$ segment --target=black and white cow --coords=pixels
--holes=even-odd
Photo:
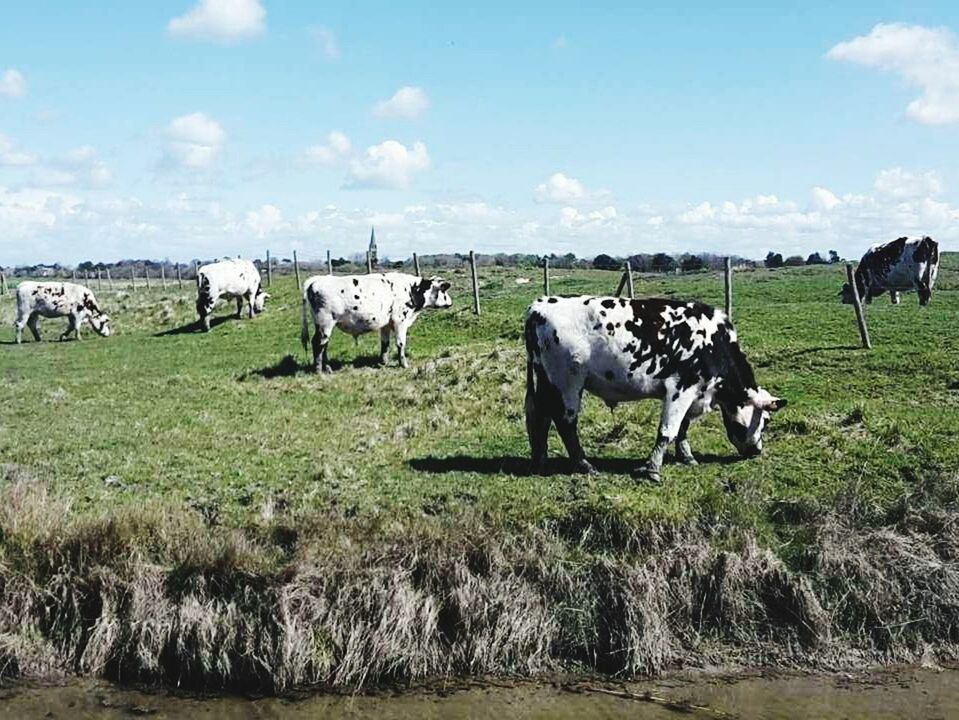
[[[312,346],[315,371],[331,372],[326,349],[335,326],[355,337],[379,329],[381,337],[381,361],[386,364],[391,335],[395,332],[398,358],[402,367],[408,367],[405,351],[408,330],[422,310],[430,308],[446,308],[453,305],[449,294],[450,284],[437,277],[426,278],[400,273],[387,273],[347,276],[319,275],[308,278],[304,287],[301,329],[301,340],[305,350],[309,339],[308,312],[312,314],[314,327]]]
[[[866,252],[855,271],[854,279],[860,298],[868,303],[888,289],[893,304],[899,304],[901,291],[917,290],[921,306],[929,304],[939,267],[939,244],[930,237],[910,240],[905,236],[889,243],[875,246]],[[852,288],[845,282],[841,292],[842,303],[848,304],[853,302]]]
[[[61,341],[67,339],[72,332],[77,340],[81,340],[80,327],[85,319],[95,331],[103,337],[108,337],[111,333],[110,320],[100,309],[93,292],[84,286],[68,282],[36,282],[28,281],[19,283],[17,290],[16,342],[21,344],[23,328],[28,326],[37,342],[41,340],[38,324],[39,318],[69,317],[68,327],[60,336]]]
[[[235,299],[237,304],[236,318],[241,318],[244,299],[248,303],[249,318],[253,318],[255,314],[263,312],[269,294],[263,291],[259,271],[251,261],[243,259],[228,259],[200,267],[197,276],[197,295],[196,309],[204,330],[210,331],[210,316],[216,303],[220,298]]]
[[[526,421],[534,468],[541,469],[546,457],[548,432],[554,422],[577,471],[595,472],[583,453],[578,434],[578,421],[584,389],[604,400],[612,408],[618,403],[656,397],[664,401],[656,443],[642,472],[657,482],[667,445],[675,441],[678,458],[686,464],[696,464],[686,436],[691,423],[716,405],[721,409],[728,439],[744,457],[762,452],[762,432],[772,413],[787,403],[757,386],[751,366],[740,349],[735,330],[723,312],[705,304],[664,299],[627,300],[621,297],[540,297],[527,311],[525,334],[527,353]]]

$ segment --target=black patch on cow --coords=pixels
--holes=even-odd
[[[548,303],[553,304],[558,302],[558,299],[555,297],[549,297],[547,300]]]
[[[614,332],[615,327],[613,323],[609,321],[606,325],[606,330],[607,328],[608,333],[612,335]]]
[[[601,301],[601,305],[605,308],[609,309],[613,309],[616,305],[616,301],[611,298],[607,298]]]
[[[588,306],[592,298],[587,298],[584,302],[583,304]]]
[[[556,344],[559,345],[560,339],[559,341],[559,336],[557,331],[554,327],[553,334],[553,339]]]
[[[431,287],[432,283],[430,279],[423,279],[410,287],[410,299],[407,303],[407,305],[417,311],[421,310],[425,307],[426,299],[426,294]]]
[[[614,375],[612,371],[608,370],[606,371],[605,371],[604,375],[607,380],[613,380]]]
[[[354,295],[354,299],[357,300],[361,299],[360,298],[360,296],[358,295]]]
[[[358,286],[358,280],[357,278],[353,278],[352,281],[354,285],[354,286]]]

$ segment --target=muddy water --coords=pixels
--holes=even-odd
[[[770,720],[803,718],[861,720],[920,718],[925,720],[959,718],[959,670],[899,669],[867,674],[817,676],[781,676],[732,679],[707,676],[625,686],[627,690],[639,694],[648,691],[658,697],[706,706],[719,713],[695,710],[687,714],[654,703],[589,692],[572,694],[556,685],[493,686],[461,688],[451,692],[414,692],[397,695],[344,697],[312,696],[296,699],[243,699],[231,697],[201,698],[162,692],[142,692],[97,682],[74,682],[59,686],[20,684],[0,688],[0,718],[128,718],[140,716],[160,719],[203,718],[210,720],[282,718],[286,719],[327,718],[337,720],[372,717],[397,720],[481,718],[562,719],[601,720],[607,718],[640,718],[652,720],[675,720],[680,717],[707,718],[719,716]]]

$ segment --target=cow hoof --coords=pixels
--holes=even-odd
[[[332,375],[333,371],[332,367],[328,366],[322,368],[322,374],[328,375]]]
[[[661,483],[661,472],[657,469],[652,469],[647,463],[635,469],[632,473],[634,477],[645,479],[653,483],[657,484]]]
[[[683,465],[692,466],[696,466],[700,463],[692,456],[688,457],[680,457],[679,460]]]
[[[597,475],[598,472],[594,466],[586,460],[584,459],[574,464],[574,473],[592,475]]]

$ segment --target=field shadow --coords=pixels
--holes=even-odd
[[[774,364],[791,360],[807,355],[824,352],[835,351],[853,351],[861,349],[861,345],[839,345],[811,347],[798,350],[779,353],[762,361],[756,362],[756,367],[769,367]]]
[[[281,377],[292,377],[298,374],[314,374],[312,362],[299,362],[292,354],[287,354],[277,362],[271,365],[247,371],[238,376],[238,380],[243,381],[253,377],[259,377],[270,379]],[[358,369],[363,368],[376,368],[381,367],[379,356],[360,356],[349,362],[331,360],[330,365],[334,373],[346,368]]]
[[[532,470],[530,458],[523,456],[479,457],[459,455],[444,457],[436,457],[414,458],[407,463],[412,470],[434,474],[465,472],[489,475],[504,474],[523,477],[536,476],[571,475],[571,466],[567,458],[557,456],[548,458],[543,469],[537,472]],[[588,457],[589,461],[600,473],[631,475],[645,462],[645,457],[638,456],[626,458],[605,458]],[[719,455],[706,453],[695,455],[700,464],[734,464],[743,460],[739,455]],[[664,465],[674,464],[675,460],[668,454]]]
[[[197,320],[178,327],[159,332],[153,334],[153,337],[164,337],[184,334],[199,333],[203,331],[201,322]],[[219,316],[211,319],[210,325],[211,329],[231,320],[237,320],[236,316]]]

